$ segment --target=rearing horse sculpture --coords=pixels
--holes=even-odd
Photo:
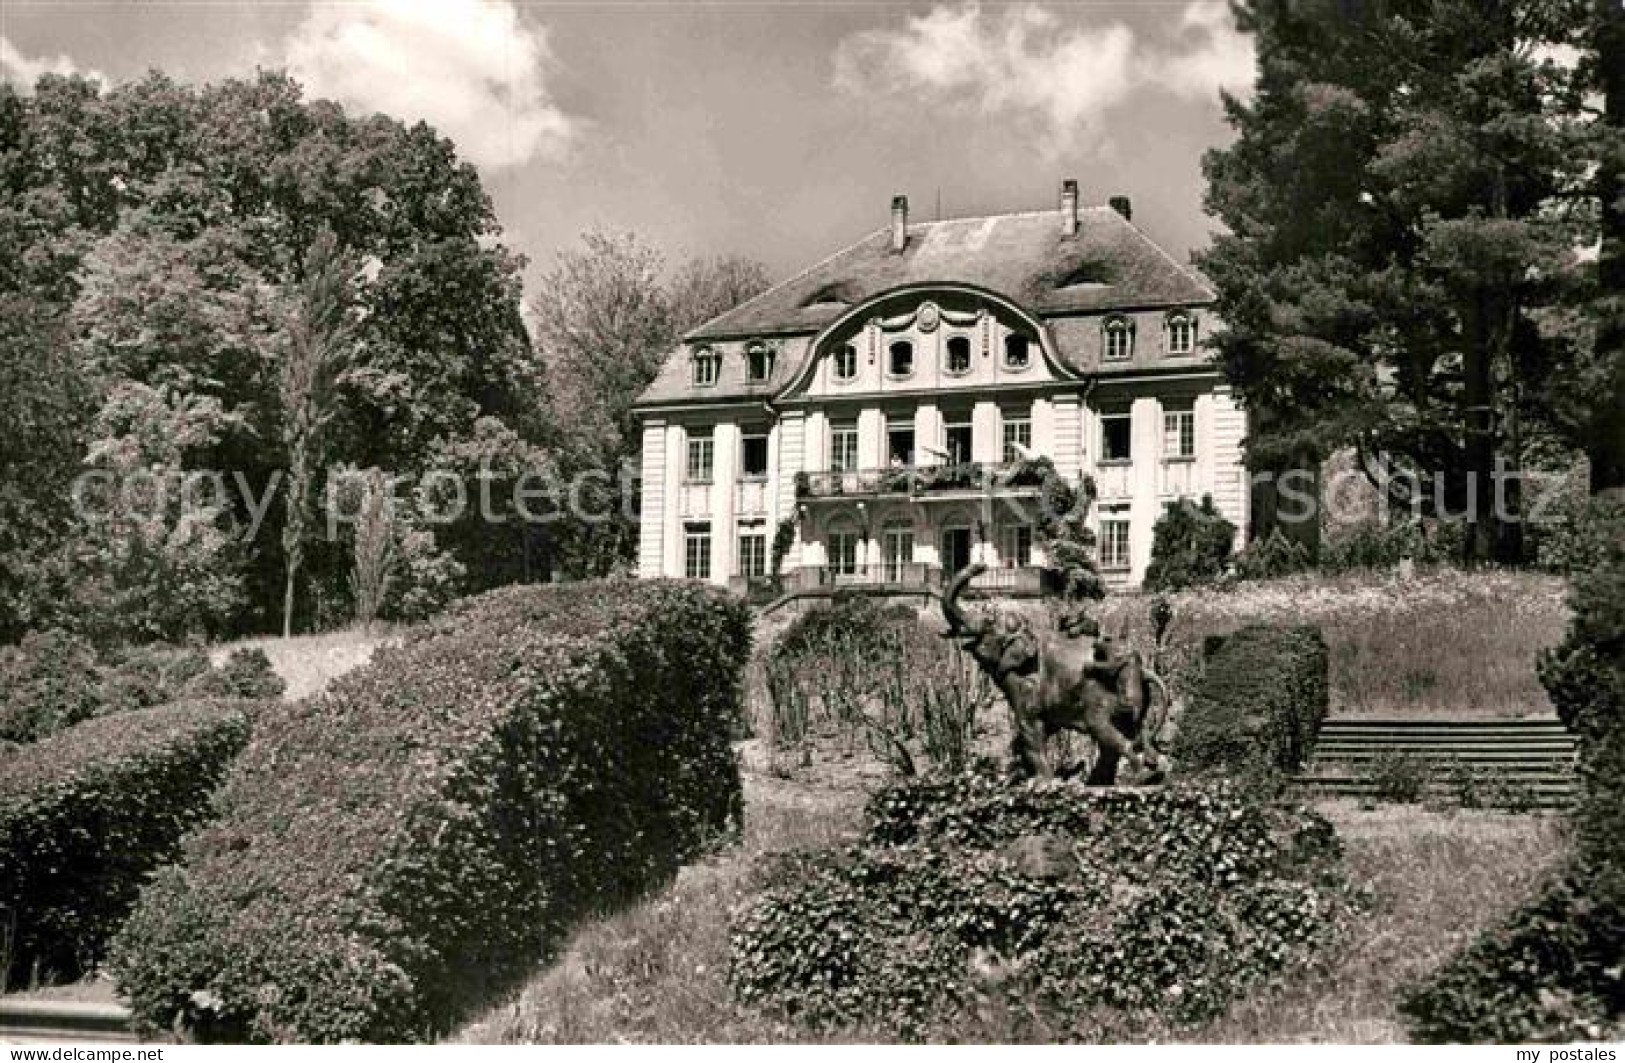
[[[1153,781],[1160,780],[1164,763],[1152,744],[1165,719],[1169,703],[1168,688],[1132,648],[1118,648],[1109,640],[1086,635],[1071,636],[1059,631],[1036,632],[1020,622],[968,618],[959,602],[960,594],[986,567],[978,563],[968,566],[954,577],[941,596],[941,609],[949,627],[943,637],[957,639],[1002,693],[1014,713],[1015,733],[1011,750],[1018,765],[1032,776],[1047,777],[1052,773],[1045,749],[1048,737],[1063,729],[1089,734],[1098,747],[1098,757],[1087,781],[1091,785],[1114,785],[1120,762],[1126,757],[1136,769],[1151,769]]]

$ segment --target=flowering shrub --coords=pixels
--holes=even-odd
[[[34,744],[0,753],[0,925],[10,924],[9,955],[13,974],[36,970],[59,977],[73,977],[97,961],[107,941],[131,907],[147,874],[175,857],[182,834],[209,815],[211,793],[249,734],[243,702],[191,702],[127,712],[84,722]]]
[[[428,1037],[547,953],[574,919],[658,884],[733,822],[741,791],[729,737],[750,637],[748,611],[721,592],[686,583],[602,581],[552,587],[513,587],[463,602],[321,695],[267,713],[220,793],[221,820],[187,839],[184,866],[167,870],[149,887],[113,949],[112,966],[140,1022],[155,1029],[183,1028],[199,1039],[275,1042],[398,1041]]]
[[[1091,789],[1072,782],[1029,782],[1013,787],[988,775],[963,775],[892,786],[871,798],[863,841],[842,853],[805,856],[768,871],[769,888],[737,919],[732,936],[730,982],[738,998],[817,1027],[863,1022],[891,1023],[904,1035],[919,1036],[982,997],[1002,997],[1040,1009],[1052,1024],[1065,1028],[1111,1010],[1191,1022],[1220,1012],[1232,1000],[1327,938],[1349,898],[1342,884],[1339,844],[1330,824],[1307,810],[1262,806],[1224,784],[1151,790]]]

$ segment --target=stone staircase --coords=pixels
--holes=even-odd
[[[1425,764],[1429,794],[1447,798],[1457,794],[1460,776],[1469,770],[1483,790],[1517,795],[1536,808],[1566,809],[1576,796],[1575,739],[1555,716],[1513,719],[1389,718],[1350,716],[1325,720],[1312,760],[1296,781],[1308,793],[1329,796],[1365,797],[1375,792],[1370,770],[1381,758],[1401,755]]]

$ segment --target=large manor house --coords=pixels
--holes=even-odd
[[[973,560],[989,566],[980,585],[1012,594],[1040,592],[1045,559],[1035,524],[1039,487],[1015,472],[1045,457],[1069,484],[1091,475],[1099,493],[1091,518],[1101,573],[1119,588],[1139,583],[1150,559],[1154,525],[1170,500],[1208,495],[1244,537],[1249,504],[1240,448],[1246,421],[1201,342],[1214,327],[1212,289],[1135,227],[1128,198],[1084,207],[1074,181],[1066,181],[1058,209],[926,222],[910,221],[906,197],[893,199],[891,224],[687,334],[636,404],[642,427],[640,575],[708,580],[743,588],[771,573],[778,536],[784,590],[816,593],[851,585],[903,591],[937,586]]]

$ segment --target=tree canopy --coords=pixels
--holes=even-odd
[[[1353,4],[1330,0],[1249,0],[1235,5],[1238,21],[1257,40],[1258,74],[1252,98],[1224,101],[1237,141],[1206,156],[1207,206],[1229,229],[1199,261],[1220,292],[1219,358],[1251,415],[1248,458],[1255,470],[1318,463],[1335,450],[1352,446],[1376,484],[1429,515],[1466,516],[1469,556],[1517,558],[1517,522],[1497,519],[1492,482],[1497,469],[1517,469],[1542,448],[1574,447],[1592,455],[1593,475],[1616,476],[1597,429],[1612,413],[1601,380],[1619,375],[1619,354],[1598,340],[1599,271],[1586,251],[1604,237],[1604,206],[1618,199],[1605,178],[1622,151],[1618,120],[1593,106],[1608,73],[1599,61],[1599,32],[1610,5],[1577,0],[1532,4],[1444,0],[1391,0]]]

